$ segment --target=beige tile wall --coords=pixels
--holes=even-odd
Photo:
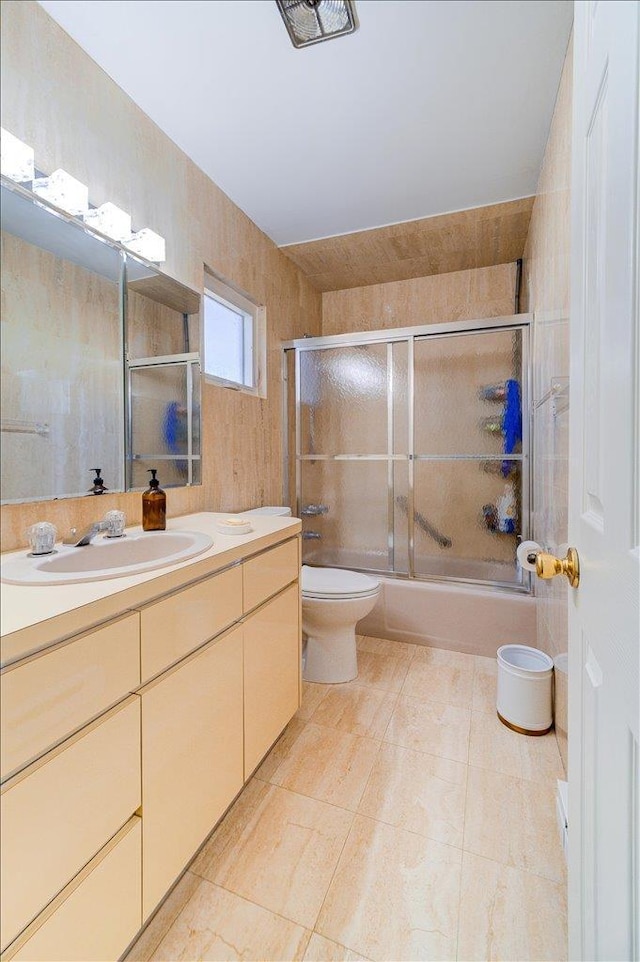
[[[322,328],[323,336],[356,331],[364,331],[514,314],[515,262],[495,266],[454,272],[337,291],[325,292],[322,296],[323,305]]]
[[[132,213],[134,228],[151,227],[167,239],[166,272],[197,291],[202,289],[204,264],[267,307],[268,334],[268,398],[263,400],[208,385],[203,390],[204,485],[193,489],[172,489],[168,495],[168,513],[173,516],[200,509],[225,510],[242,509],[261,502],[278,503],[282,497],[281,390],[280,341],[321,331],[321,297],[301,272],[57,25],[34,0],[6,0],[2,5],[2,65],[3,126],[35,148],[37,167],[48,173],[61,166],[89,186],[91,203],[98,205],[109,200]],[[125,510],[131,524],[141,520],[141,500],[138,492],[125,495],[104,495],[98,507],[91,498],[5,506],[1,510],[3,551],[25,545],[24,529],[35,520],[51,519],[61,529],[88,522],[114,506]]]
[[[566,545],[568,534],[568,406],[566,397],[553,398],[549,393],[553,383],[569,384],[569,283],[572,71],[572,49],[569,45],[534,205],[524,259],[524,307],[534,314],[533,390],[534,396],[534,439],[535,449],[533,538],[555,554]],[[537,582],[538,646],[554,657],[568,649],[567,612],[567,581],[557,578],[550,582]],[[566,727],[561,724],[566,717],[566,686],[563,679],[557,689],[560,700],[556,708],[556,732],[565,767],[567,763]]]
[[[332,291],[463,271],[516,261],[523,254],[534,197],[527,197],[514,200],[321,239],[287,246],[282,249],[310,278],[319,290]]]

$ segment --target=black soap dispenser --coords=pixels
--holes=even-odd
[[[142,526],[144,531],[166,530],[166,494],[159,486],[159,482],[156,477],[157,469],[149,469],[148,473],[152,475],[149,488],[142,494]]]
[[[101,468],[94,468],[89,470],[95,471],[96,477],[94,478],[92,487],[89,490],[90,493],[96,495],[100,495],[109,490],[104,484],[103,480],[101,476]]]

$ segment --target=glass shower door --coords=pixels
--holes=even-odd
[[[519,588],[525,581],[516,560],[517,538],[527,536],[529,501],[527,420],[523,418],[523,400],[527,395],[527,325],[515,322],[464,328],[459,325],[374,333],[357,341],[354,337],[298,342],[287,360],[287,376],[296,386],[288,395],[295,432],[288,431],[288,450],[296,449],[288,476],[297,493],[297,512],[303,519],[303,560],[307,563],[429,579],[456,580]]]
[[[414,430],[413,481],[414,537],[412,549],[412,567],[416,576],[442,577],[502,584],[516,584],[522,581],[515,554],[527,506],[523,501],[522,390],[523,384],[522,329],[508,329],[416,338],[414,346]]]
[[[394,571],[400,548],[393,537],[395,460],[406,460],[406,455],[396,455],[396,448],[407,446],[407,344],[400,344],[376,343],[302,351],[298,353],[297,454],[299,502],[298,511],[303,520],[303,560],[308,563],[358,568],[375,571]]]

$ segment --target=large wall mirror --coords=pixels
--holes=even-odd
[[[200,483],[199,409],[199,295],[80,223],[3,178],[1,190],[2,296],[1,353],[1,502],[6,503],[83,496],[91,488],[92,469],[100,466],[107,489],[114,492],[145,486],[149,459],[167,486]]]
[[[147,269],[127,255],[126,266],[125,332],[126,374],[127,452],[125,481],[127,489],[145,488],[149,478],[148,469],[156,466],[163,487],[201,483],[200,418],[200,296],[165,276]]]

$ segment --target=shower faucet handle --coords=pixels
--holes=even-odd
[[[309,504],[301,509],[301,515],[305,517],[325,515],[329,510],[328,506],[321,504]]]

